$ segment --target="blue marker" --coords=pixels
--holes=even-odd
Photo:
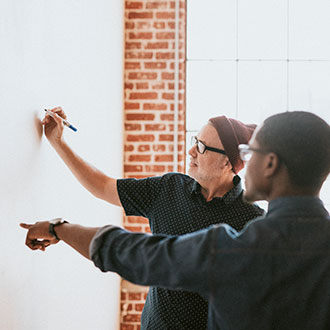
[[[67,121],[68,120],[62,119],[64,125],[73,130],[73,131],[77,131],[77,128],[76,128]],[[50,110],[44,109],[48,115],[49,114],[52,117],[54,117],[53,111],[52,113]]]

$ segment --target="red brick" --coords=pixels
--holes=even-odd
[[[127,172],[142,172],[143,168],[142,169],[142,165],[124,165],[124,171]]]
[[[141,322],[140,321],[141,317],[141,314],[130,314],[132,313],[125,315],[123,317],[123,321],[129,323]]]
[[[142,144],[144,145],[139,145],[138,147],[138,151],[141,152],[143,152],[150,151],[151,147],[150,149],[150,145],[146,144]]]
[[[124,315],[123,317],[123,321],[126,322],[140,322],[141,316],[140,314],[127,314],[129,315]]]
[[[126,1],[125,6],[126,9],[142,9],[143,7],[143,2],[139,1],[140,2],[130,1]]]
[[[121,303],[121,311],[129,311],[133,310],[133,305],[131,304],[125,303]],[[136,311],[136,308],[135,309]]]
[[[127,141],[132,142],[147,142],[147,141],[151,142],[155,140],[155,139],[154,135],[142,134],[137,135],[129,134],[131,135],[127,135]],[[132,172],[131,170],[130,172]]]
[[[153,26],[155,27],[153,28],[160,29],[165,29],[166,24],[165,23],[165,22],[155,21],[157,22],[154,22]]]
[[[154,114],[150,113],[127,113],[126,116],[126,120],[144,120],[142,121],[149,120],[154,120],[155,116]]]
[[[128,19],[152,19],[153,17],[153,12],[149,12],[151,11],[147,12],[129,12],[128,15]]]
[[[174,72],[162,72],[161,74],[161,78],[164,80],[174,80]]]
[[[159,19],[175,19],[175,12],[173,11],[169,11],[171,12],[157,12],[156,14],[156,18]]]
[[[124,151],[126,152],[130,152],[134,151],[134,145],[124,145]]]
[[[149,162],[151,159],[151,155],[130,155],[128,159],[129,162]]]
[[[140,109],[140,103],[137,103],[125,102],[124,106],[125,110],[136,110]]]
[[[139,33],[130,32],[129,35],[129,39],[143,39],[141,40],[152,39],[153,37],[153,33],[151,32],[137,32]]]
[[[145,165],[145,171],[148,172],[154,172],[152,173],[156,172],[163,173],[165,172],[165,166],[163,165]]]
[[[149,224],[149,220],[145,218],[141,217],[127,217],[127,219],[126,219],[128,223],[137,224]]]
[[[151,234],[151,230],[149,226],[148,227],[144,227],[144,232],[147,233]]]
[[[142,232],[142,227],[140,226],[125,226],[124,228],[127,230],[134,232]],[[131,300],[130,298],[127,299]]]
[[[126,22],[125,25],[125,29],[134,29],[135,25],[135,23],[133,22]]]
[[[135,93],[131,93],[129,99],[137,99],[141,100],[152,99],[156,99],[158,98],[158,94],[155,92],[137,92]]]
[[[129,72],[128,77],[128,79],[133,80],[150,80],[157,79],[157,73],[155,72]]]
[[[173,121],[174,119],[174,115],[172,114],[161,114],[161,120],[168,121]]]
[[[132,131],[134,131],[141,130],[142,126],[139,124],[126,124],[125,122],[125,130]]]
[[[167,65],[166,62],[145,62],[144,65],[145,69],[166,69]]]
[[[168,1],[158,1],[156,2],[147,2],[146,7],[146,9],[167,9],[168,7]]]
[[[155,161],[158,162],[173,162],[173,155],[155,155]]]
[[[128,299],[131,300],[135,301],[137,300],[141,300],[141,293],[131,292],[129,292],[128,295]]]
[[[149,89],[149,83],[147,82],[140,82],[136,83],[136,88],[140,90],[141,89]]]
[[[156,52],[156,58],[157,60],[164,59],[174,59],[175,57],[175,53],[173,52]]]
[[[134,86],[133,83],[128,83],[127,81],[124,85],[124,88],[127,89],[133,89]]]
[[[162,124],[146,124],[145,126],[145,130],[148,131],[162,131],[166,130],[166,125]]]
[[[140,69],[141,67],[141,63],[139,62],[125,62],[125,68],[126,70],[135,69]]]
[[[167,110],[167,104],[163,103],[144,103],[143,106],[143,110]]]
[[[134,306],[136,311],[142,311],[144,307],[144,304],[135,304],[135,306]]]
[[[156,152],[164,152],[166,149],[166,145],[161,144],[161,145],[159,144],[157,145],[153,145],[153,150]]]
[[[173,141],[174,139],[173,135],[169,134],[164,134],[162,135],[163,134],[159,135],[159,141]]]
[[[156,39],[161,39],[159,40],[166,39],[175,39],[175,33],[173,32],[157,32],[156,35]]]
[[[154,91],[155,90],[165,89],[165,83],[163,82],[158,82],[156,83],[151,85],[151,87]]]
[[[168,49],[169,47],[169,43],[167,42],[147,42],[147,44],[143,47],[146,49]]]
[[[151,52],[125,52],[125,58],[128,59],[151,59],[153,57],[153,53]]]
[[[147,30],[151,28],[151,22],[149,21],[137,21],[136,24],[136,28],[140,30]]]
[[[126,300],[126,293],[125,292],[121,292],[121,300]]]
[[[142,45],[142,43],[140,42],[127,42],[125,43],[125,47],[126,51],[128,48],[128,50],[135,49],[141,49]]]
[[[174,100],[174,93],[162,93],[162,99],[167,100]]]

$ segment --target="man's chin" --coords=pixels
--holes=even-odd
[[[245,202],[252,203],[257,201],[257,199],[253,195],[246,191],[244,191],[243,194],[243,199]]]

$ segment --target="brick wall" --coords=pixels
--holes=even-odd
[[[125,1],[125,59],[124,82],[124,123],[125,127],[124,146],[124,176],[139,178],[158,175],[168,172],[173,171],[174,149],[174,119],[175,57],[175,1],[156,1]],[[185,0],[180,2],[179,21],[179,91],[178,140],[178,171],[183,172],[185,159],[185,87],[186,7]],[[140,316],[146,296],[147,288],[135,286],[126,281],[122,281],[121,304],[121,330],[139,330]],[[134,231],[150,232],[147,219],[138,217],[124,217],[124,228]]]

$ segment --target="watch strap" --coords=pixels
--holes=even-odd
[[[55,231],[55,227],[64,223],[68,223],[69,222],[61,218],[57,218],[55,219],[50,221],[49,224],[49,233],[53,236],[58,240],[60,240],[60,239],[57,235]]]

